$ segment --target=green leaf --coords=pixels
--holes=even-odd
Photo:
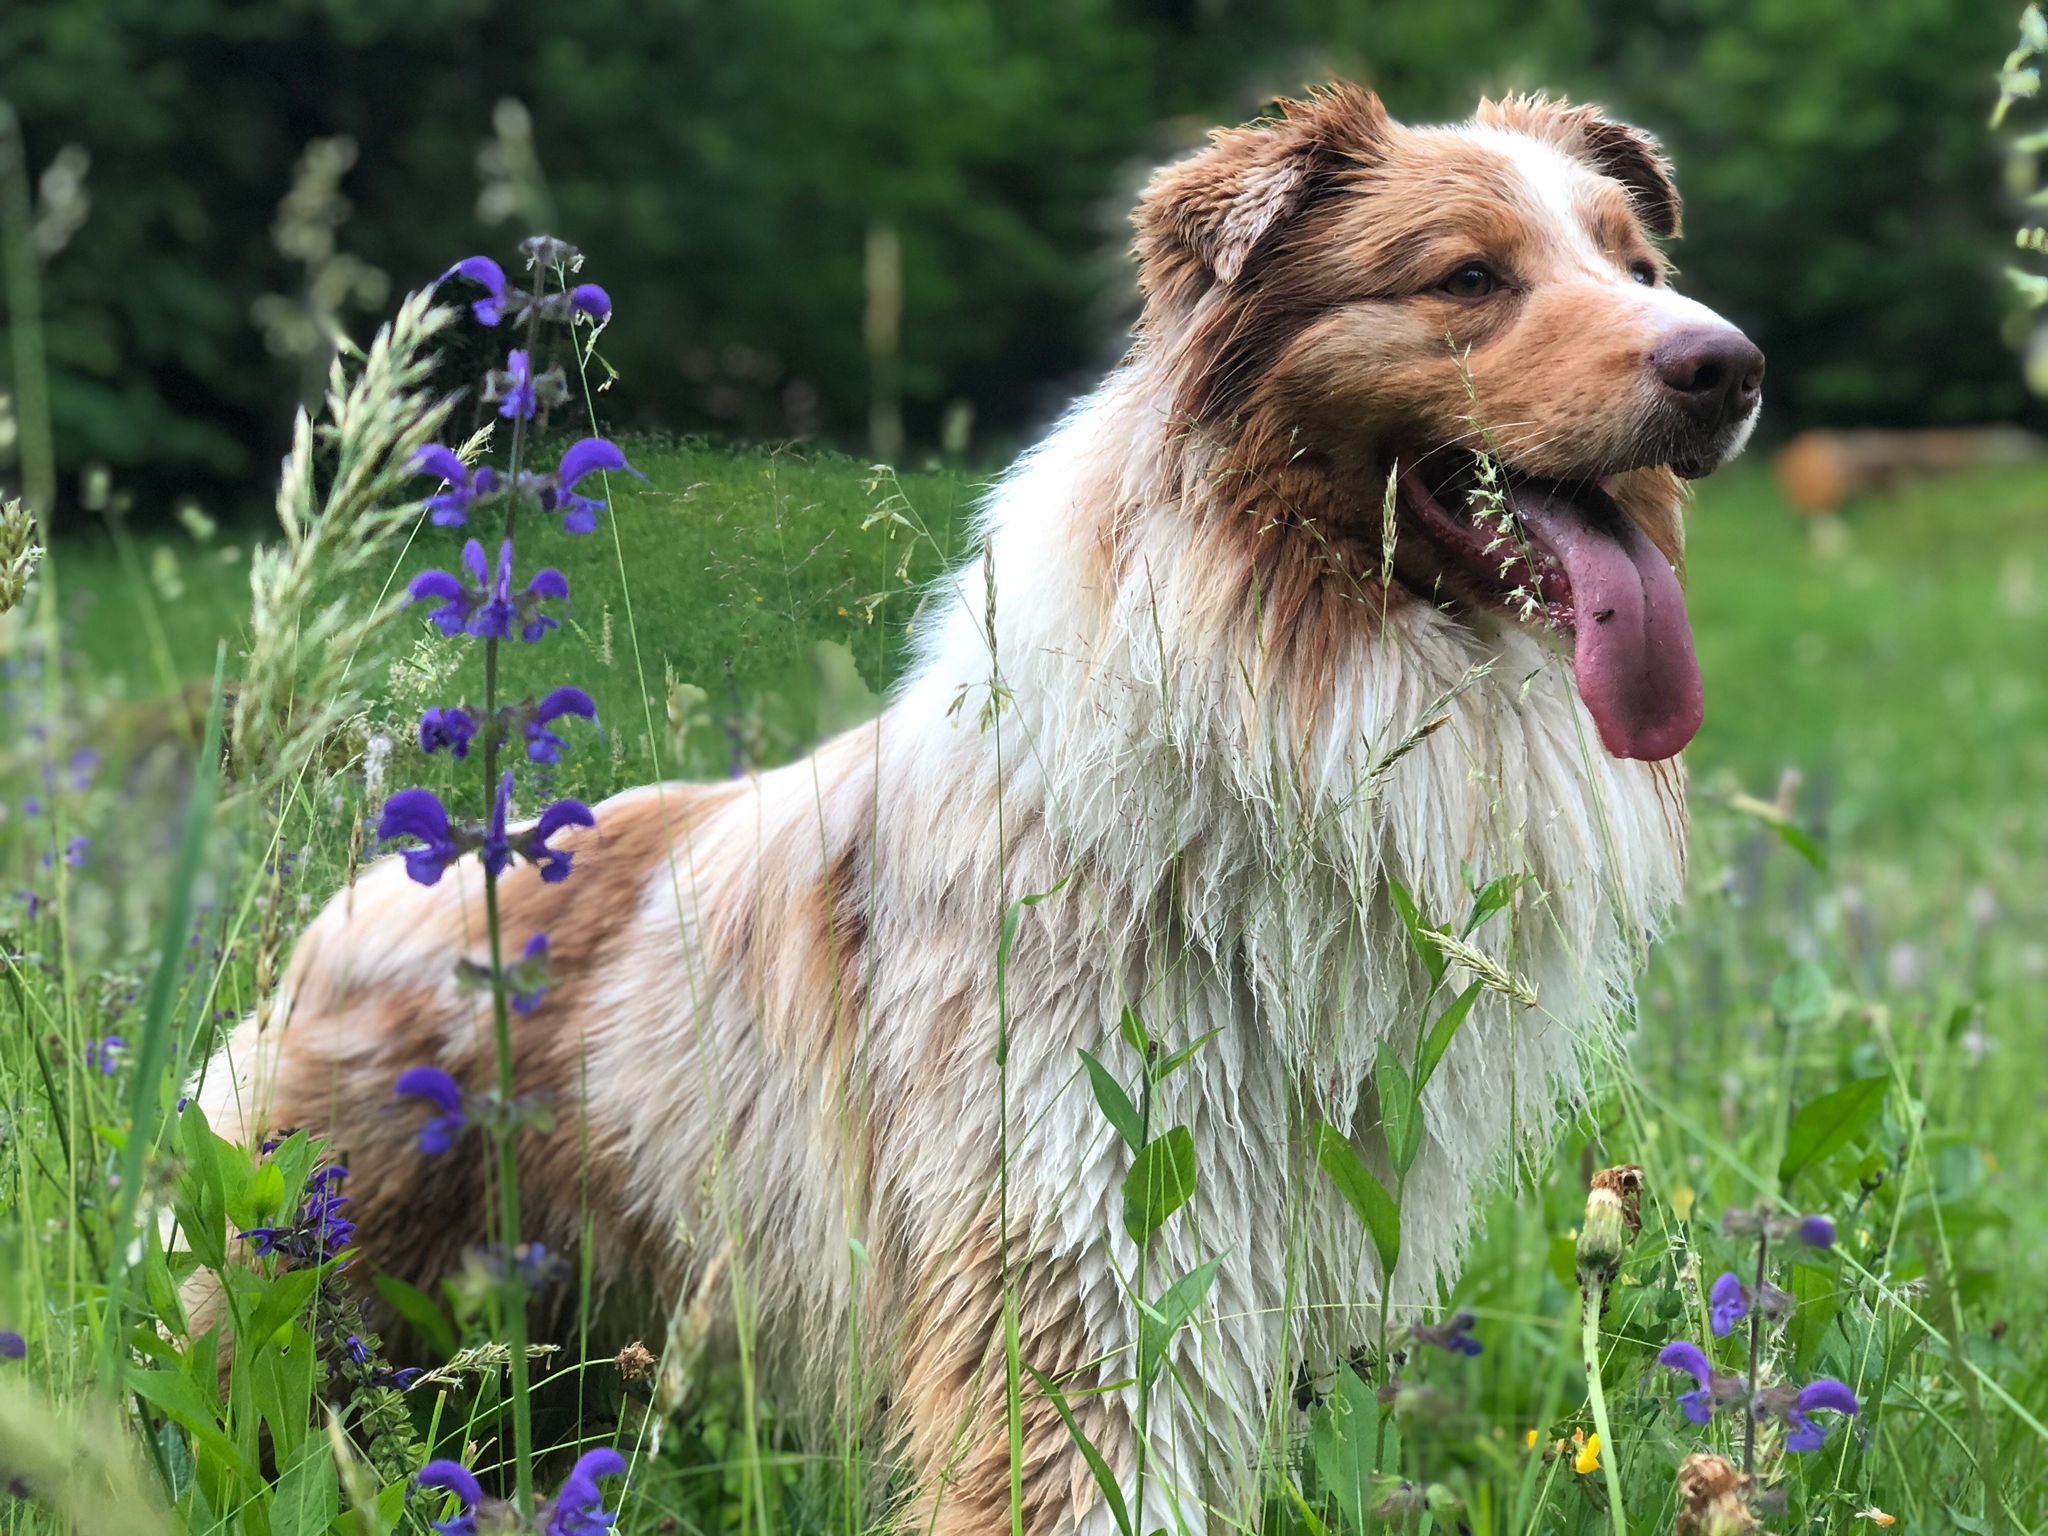
[[[1221,1032],[1221,1026],[1209,1031],[1163,1060],[1153,1073],[1154,1083],[1162,1082],[1194,1057],[1198,1051]]]
[[[1832,985],[1825,969],[1810,961],[1802,961],[1775,978],[1770,989],[1770,1001],[1779,1018],[1789,1027],[1797,1028],[1818,1024],[1827,1017],[1833,998]]]
[[[317,1267],[284,1271],[275,1276],[265,1287],[261,1301],[246,1329],[246,1342],[238,1336],[237,1345],[252,1353],[265,1348],[273,1334],[286,1323],[296,1318],[309,1307],[320,1279],[336,1267],[340,1259],[335,1259]]]
[[[1385,1428],[1386,1452],[1380,1451],[1382,1412],[1373,1389],[1348,1365],[1340,1367],[1335,1385],[1326,1400],[1315,1408],[1310,1418],[1312,1456],[1321,1492],[1336,1504],[1343,1526],[1353,1533],[1368,1529],[1367,1515],[1375,1501],[1372,1481],[1376,1457],[1385,1464],[1400,1465],[1398,1428],[1390,1421]]]
[[[1024,1368],[1052,1404],[1091,1471],[1121,1536],[1136,1536],[1123,1492],[1107,1462],[1076,1422],[1065,1398],[1049,1379],[1035,1367],[1025,1364]]]
[[[1384,1274],[1391,1277],[1398,1261],[1400,1246],[1400,1221],[1398,1204],[1364,1163],[1348,1138],[1334,1126],[1319,1122],[1316,1132],[1316,1156],[1340,1193],[1366,1227],[1380,1257]]]
[[[1141,1118],[1125,1091],[1105,1066],[1091,1053],[1084,1049],[1079,1052],[1089,1076],[1094,1097],[1103,1114],[1134,1153],[1142,1147],[1144,1140]]]
[[[1433,984],[1440,983],[1446,970],[1446,961],[1429,928],[1424,924],[1411,894],[1399,880],[1388,876],[1388,887],[1392,901],[1413,947],[1426,968]]]
[[[1165,1352],[1173,1337],[1199,1309],[1213,1285],[1220,1262],[1220,1255],[1206,1262],[1173,1283],[1141,1320],[1138,1375],[1148,1387],[1155,1380],[1164,1362]]]
[[[1123,1184],[1123,1217],[1126,1230],[1140,1246],[1192,1197],[1196,1183],[1196,1155],[1191,1133],[1183,1126],[1177,1126],[1141,1147]]]
[[[1404,1175],[1412,1165],[1420,1146],[1423,1124],[1416,1090],[1406,1068],[1388,1045],[1382,1042],[1378,1052],[1375,1070],[1375,1081],[1381,1113],[1382,1132],[1396,1172]]]
[[[1888,1077],[1876,1076],[1855,1080],[1806,1104],[1793,1117],[1779,1171],[1780,1185],[1788,1185],[1800,1173],[1838,1151],[1877,1123],[1891,1082]]]
[[[144,1368],[131,1363],[126,1371],[129,1389],[171,1419],[247,1483],[258,1484],[263,1481],[254,1462],[221,1430],[214,1407],[181,1374]]]
[[[1119,1026],[1122,1036],[1142,1061],[1150,1061],[1150,1040],[1141,1018],[1133,1006],[1126,1005],[1120,1015]]]
[[[455,1353],[458,1347],[456,1331],[448,1315],[430,1295],[396,1276],[380,1273],[374,1276],[373,1285],[379,1295],[394,1312],[416,1330],[435,1356],[444,1358]]]
[[[1449,1004],[1431,1027],[1418,1055],[1415,1076],[1417,1092],[1428,1083],[1455,1035],[1466,1019],[1484,987],[1482,982],[1474,982]]]
[[[1529,879],[1526,875],[1515,873],[1495,878],[1475,893],[1474,904],[1467,918],[1463,932],[1468,938],[1491,916],[1507,907],[1516,890]]]

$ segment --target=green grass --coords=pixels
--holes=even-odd
[[[1864,1399],[1863,1438],[1836,1430],[1825,1451],[1786,1463],[1791,1509],[1771,1527],[1856,1530],[1855,1510],[1880,1507],[1910,1529],[2027,1530],[2048,1519],[2048,1310],[2037,1279],[2048,1250],[2040,1107],[2048,905],[2040,872],[2048,810],[2048,544],[2036,527],[2048,470],[1948,480],[1861,505],[1825,527],[1800,522],[1753,466],[1705,483],[1692,519],[1689,592],[1708,689],[1708,721],[1691,755],[1696,832],[1692,899],[1644,981],[1638,1042],[1542,1160],[1494,1200],[1457,1300],[1476,1309],[1486,1353],[1471,1361],[1425,1351],[1407,1370],[1444,1397],[1396,1407],[1404,1474],[1455,1487],[1473,1530],[1606,1531],[1605,1483],[1523,1448],[1589,1428],[1570,1264],[1586,1169],[1629,1160],[1647,1171],[1645,1221],[1604,1324],[1602,1373],[1630,1528],[1670,1529],[1673,1469],[1690,1448],[1734,1445],[1727,1421],[1698,1432],[1671,1412],[1675,1378],[1651,1357],[1673,1335],[1699,1336],[1703,1286],[1744,1251],[1716,1231],[1722,1212],[1772,1194],[1841,1220],[1837,1254],[1777,1271],[1801,1305],[1773,1356],[1788,1375],[1839,1375]],[[877,485],[856,461],[638,445],[648,483],[620,494],[620,540],[553,541],[576,594],[568,642],[514,653],[513,692],[590,681],[609,731],[559,770],[558,789],[596,795],[660,770],[710,774],[785,759],[873,699],[899,668],[918,583],[961,546],[979,480],[948,470]],[[128,1018],[127,977],[145,972],[170,866],[161,846],[175,789],[123,775],[119,761],[68,813],[98,841],[71,886],[66,924],[17,927],[0,1000],[0,1079],[8,1115],[0,1150],[0,1323],[30,1335],[29,1364],[70,1416],[88,1404],[103,1326],[94,1278],[122,1106],[78,1060],[85,1040]],[[60,713],[120,754],[178,726],[162,702],[237,652],[247,566],[213,545],[80,543],[56,551],[69,637]],[[633,1480],[621,1530],[848,1530],[858,1480],[716,1390]],[[293,805],[287,846],[307,849],[296,880],[277,891],[215,875],[202,940],[234,951],[186,985],[181,1018],[245,1010],[264,930],[287,930],[333,883],[346,855],[346,816]],[[359,662],[381,702],[331,744],[339,767],[442,688],[400,668],[442,655],[402,619],[388,654]],[[1851,1081],[1885,1081],[1882,1113],[1779,1186],[1801,1108]],[[34,881],[48,826],[19,816],[34,752],[15,743],[0,850],[12,884]],[[1343,1505],[1344,1449],[1328,1407],[1294,1459],[1309,1500]],[[136,1476],[192,1483],[192,1437],[164,1427]],[[439,1450],[452,1451],[483,1410],[477,1394],[451,1400]],[[599,1434],[622,1405],[607,1366],[588,1375]],[[1787,837],[1762,811],[1788,768]],[[27,1504],[0,1517],[24,1532],[58,1528]],[[1276,1493],[1271,1530],[1310,1530]],[[228,915],[250,888],[277,904]],[[450,558],[423,542],[403,570]],[[245,871],[263,828],[239,826]],[[0,1395],[8,1428],[27,1399]]]

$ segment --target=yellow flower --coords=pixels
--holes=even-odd
[[[1881,1527],[1888,1527],[1896,1524],[1896,1517],[1874,1506],[1856,1512],[1856,1518],[1868,1520]]]
[[[1539,1434],[1537,1429],[1531,1428],[1526,1432],[1524,1444],[1526,1448],[1532,1449],[1538,1444]]]
[[[1580,1475],[1588,1475],[1599,1470],[1600,1436],[1596,1432],[1585,1438],[1573,1461],[1573,1470]]]

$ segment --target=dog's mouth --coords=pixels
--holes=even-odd
[[[1439,449],[1422,456],[1397,477],[1398,502],[1408,529],[1424,538],[1436,558],[1430,584],[1464,604],[1493,608],[1524,624],[1543,625],[1573,639],[1575,684],[1607,750],[1616,757],[1658,761],[1676,755],[1692,739],[1703,719],[1703,692],[1684,596],[1672,565],[1595,477],[1566,483],[1496,469],[1463,450]]]

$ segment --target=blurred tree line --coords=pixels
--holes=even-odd
[[[1693,239],[1677,249],[1687,288],[1747,326],[1772,357],[1770,424],[1954,422],[2009,417],[2023,408],[1995,271],[2011,226],[1985,121],[2015,18],[2006,6],[1923,0],[1407,0],[1334,6],[1302,0],[228,0],[9,0],[0,6],[0,91],[21,115],[31,175],[61,160],[82,175],[89,206],[42,270],[50,391],[66,501],[87,464],[105,464],[144,508],[190,494],[218,511],[262,504],[292,405],[319,379],[327,325],[363,338],[389,298],[478,249],[504,258],[532,220],[582,244],[620,312],[602,351],[628,381],[606,425],[866,442],[878,271],[901,315],[891,373],[913,454],[973,424],[976,459],[1007,449],[1115,357],[1131,312],[1124,215],[1147,169],[1277,95],[1338,73],[1372,84],[1409,120],[1462,115],[1480,89],[1538,86],[1597,101],[1661,133],[1679,166]]]

